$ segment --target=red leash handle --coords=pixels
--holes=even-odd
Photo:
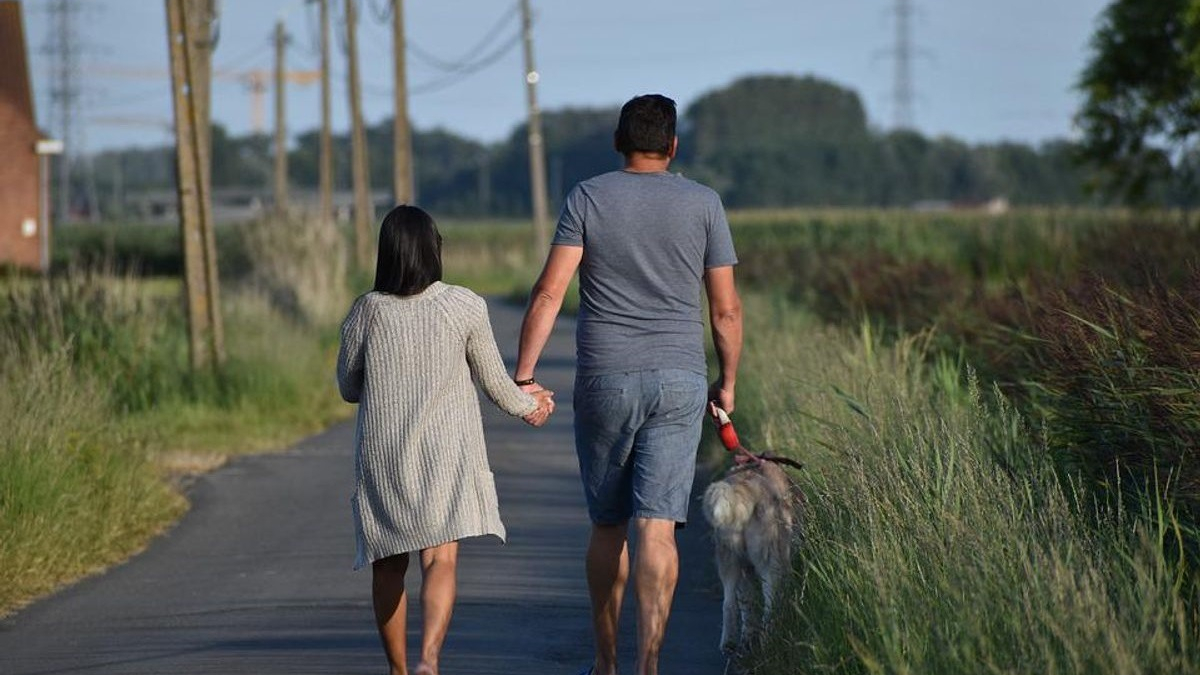
[[[741,444],[735,429],[727,412],[718,406],[714,402],[710,402],[710,410],[717,428],[718,435],[722,443],[727,450],[735,455],[735,462],[740,464],[747,462],[760,462],[761,458],[753,454]]]
[[[714,421],[717,427],[720,439],[727,450],[731,452],[735,452],[742,448],[735,429],[727,412],[713,403],[712,407],[714,414]]]

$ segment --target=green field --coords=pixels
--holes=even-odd
[[[1200,672],[1197,575],[1200,415],[1200,230],[1176,214],[1097,211],[1019,211],[999,216],[872,211],[807,210],[731,213],[747,316],[746,352],[736,417],[742,436],[757,448],[793,455],[807,465],[796,477],[808,497],[804,546],[765,643],[742,660],[750,672],[929,673],[1129,673]],[[224,250],[241,268],[222,270],[230,285],[225,308],[232,366],[221,375],[198,377],[187,372],[178,285],[174,281],[66,269],[48,282],[8,279],[0,306],[3,348],[0,425],[11,429],[0,447],[0,607],[9,607],[136,550],[184,509],[170,476],[211,467],[229,452],[276,447],[345,413],[329,383],[337,324],[351,296],[370,287],[369,275],[326,264],[345,242],[284,227],[223,232]],[[523,295],[541,266],[527,227],[516,224],[443,222],[446,279],[491,295]],[[146,269],[138,257],[159,250],[158,266],[171,266],[170,231],[115,231],[75,236],[61,258],[115,260],[122,269]]]

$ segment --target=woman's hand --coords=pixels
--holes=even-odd
[[[547,389],[540,389],[530,392],[536,399],[538,406],[533,412],[523,417],[525,422],[535,427],[539,427],[545,424],[555,408],[552,391]]]

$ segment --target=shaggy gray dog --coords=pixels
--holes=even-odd
[[[712,483],[703,495],[703,511],[712,528],[716,549],[717,566],[723,587],[723,620],[721,648],[729,654],[747,645],[752,638],[758,638],[791,564],[792,541],[801,515],[802,497],[793,487],[781,466],[771,461],[749,461],[733,467],[722,480]],[[761,587],[761,603],[754,598],[755,579]]]

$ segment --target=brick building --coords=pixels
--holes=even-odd
[[[47,228],[40,224],[49,220],[40,210],[42,204],[37,146],[41,136],[36,124],[20,2],[1,0],[0,5],[0,266],[13,265],[22,268],[45,271],[44,255],[48,252]]]

